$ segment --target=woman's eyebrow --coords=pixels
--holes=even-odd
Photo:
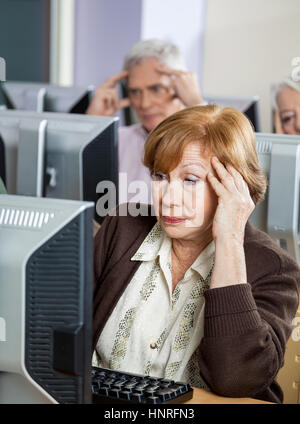
[[[207,164],[205,163],[203,163],[199,161],[200,162],[192,162],[184,164],[182,167],[183,168],[195,166],[199,167],[199,166],[203,168],[204,169],[205,169],[207,168]]]
[[[279,112],[282,113],[287,113],[287,112],[291,113],[292,111],[292,113],[296,112],[292,109],[283,109]]]

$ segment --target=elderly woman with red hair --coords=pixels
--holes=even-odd
[[[282,402],[282,392],[275,378],[283,362],[286,342],[292,332],[292,321],[298,307],[300,272],[298,265],[264,233],[254,228],[247,220],[266,191],[266,181],[258,162],[253,130],[247,118],[235,109],[211,105],[188,108],[173,114],[163,121],[150,133],[145,146],[144,163],[152,175],[153,206],[138,216],[121,213],[106,218],[95,239],[94,346],[93,364],[112,369],[188,382],[196,387],[204,387],[222,396],[251,397],[274,402]]]

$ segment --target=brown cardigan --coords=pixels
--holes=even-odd
[[[282,392],[275,378],[283,362],[286,343],[292,331],[292,322],[299,303],[300,267],[264,233],[255,228],[247,222],[244,243],[248,283],[206,290],[205,295],[204,335],[200,344],[199,364],[202,377],[213,392],[223,396],[234,397],[251,397],[273,402],[282,402],[283,397]],[[106,218],[95,238],[95,276],[94,299],[94,347],[107,320],[123,292],[141,263],[129,260],[137,250],[155,223],[157,218],[150,216],[116,216]]]

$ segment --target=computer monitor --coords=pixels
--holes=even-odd
[[[92,222],[94,205],[89,202],[84,202],[6,195],[0,195],[0,243],[2,247],[0,254],[0,403],[91,403],[92,314],[93,274],[93,245]]]
[[[35,111],[38,112],[55,112],[84,114],[85,113],[93,95],[94,87],[92,86],[87,87],[71,86],[69,87],[54,85],[46,83],[30,82],[8,81],[2,84],[2,91],[6,107],[10,109]]]
[[[102,181],[111,181],[117,189],[111,194],[116,196],[115,205],[118,200],[118,140],[117,136],[118,118],[56,113],[42,113],[26,111],[5,110],[0,112],[0,151],[4,152],[1,174],[9,194],[18,194],[22,195],[92,201],[96,204],[100,197],[107,193],[97,193],[97,185]],[[104,218],[97,213],[94,217],[100,224]]]
[[[262,133],[255,133],[259,161],[268,179],[268,189],[264,200],[257,205],[249,220],[258,228],[266,232],[300,264],[300,254],[299,250],[300,240],[299,200],[300,178],[300,136]]]
[[[245,96],[219,96],[205,95],[204,98],[209,104],[216,104],[222,107],[233,107],[244,113],[248,118],[251,122],[256,132],[260,132],[260,122],[258,110],[259,96],[253,96],[249,97]]]

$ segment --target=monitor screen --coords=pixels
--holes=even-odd
[[[117,139],[118,118],[70,114],[7,110],[0,112],[0,146],[4,152],[4,163],[2,164],[4,179],[8,193],[12,194],[92,201],[96,204],[100,197],[104,196],[107,192],[97,190],[98,184],[103,181],[110,181],[116,189],[111,195],[117,197],[113,203],[117,205],[118,187],[118,146]],[[100,224],[104,218],[97,213],[95,217]]]
[[[237,109],[245,114],[251,122],[256,132],[260,132],[260,123],[258,110],[259,96],[246,97],[248,96],[217,96],[205,95],[204,98],[209,104],[216,104],[222,107],[232,107]]]
[[[2,247],[0,257],[0,403],[91,403],[92,313],[93,277],[93,238],[92,229],[94,205],[92,203],[8,195],[0,195],[0,243]]]
[[[249,220],[258,228],[268,233],[280,247],[284,249],[300,264],[299,246],[300,242],[299,217],[299,200],[300,178],[300,136],[274,134],[260,133],[255,133],[259,161],[268,179],[268,189],[264,200],[257,205]]]
[[[92,97],[94,88],[93,86],[85,87],[73,86],[67,87],[43,83],[33,82],[7,81],[2,84],[2,91],[6,107],[9,109],[26,110],[40,112],[47,111],[52,112],[73,113],[84,114],[86,111]]]

